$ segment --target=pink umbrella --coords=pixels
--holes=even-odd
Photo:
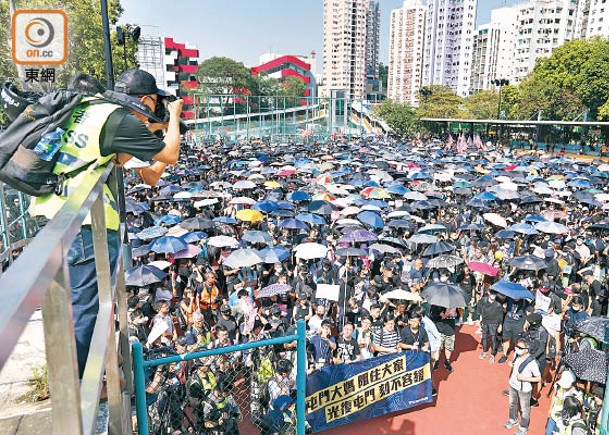
[[[468,268],[473,271],[481,273],[485,275],[492,276],[492,277],[496,276],[500,269],[494,267],[486,263],[473,261],[468,263]]]
[[[291,169],[285,169],[277,173],[277,176],[290,176],[295,174],[296,172],[295,170]]]
[[[174,259],[181,259],[192,258],[198,255],[202,250],[202,249],[196,246],[189,244],[186,249],[179,251],[176,252],[173,256]]]

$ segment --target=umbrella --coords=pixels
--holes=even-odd
[[[295,216],[296,219],[313,225],[324,225],[327,223],[325,219],[321,216],[316,214],[310,213],[301,213]]]
[[[429,233],[447,231],[447,229],[444,225],[438,224],[430,224],[422,227],[418,230],[418,233],[420,233],[431,232]]]
[[[389,299],[402,300],[406,300],[418,302],[422,301],[421,296],[417,293],[415,293],[401,289],[396,289],[383,294],[382,297]]]
[[[158,261],[153,261],[147,264],[147,266],[154,267],[160,270],[164,270],[170,267],[172,263],[168,261],[160,260],[156,260]]]
[[[383,220],[380,215],[374,212],[370,211],[363,211],[357,215],[357,219],[366,225],[370,226],[372,228],[383,228],[384,224]]]
[[[274,241],[271,235],[264,231],[249,231],[242,236],[242,240],[252,243],[257,243],[269,245],[273,245]]]
[[[430,244],[438,241],[437,237],[431,235],[425,234],[416,234],[407,239],[407,241],[412,244]]]
[[[269,213],[278,209],[279,209],[277,202],[270,200],[264,200],[258,202],[252,206],[252,209],[255,210],[266,213]]]
[[[213,219],[213,222],[218,223],[230,225],[234,225],[238,223],[237,220],[231,217],[227,216],[222,216]]]
[[[169,275],[156,267],[148,265],[140,265],[130,269],[125,272],[125,285],[132,286],[142,287],[161,282],[165,278]]]
[[[451,284],[440,282],[435,282],[428,285],[422,290],[421,295],[429,304],[449,308],[454,308],[465,307],[469,298],[458,286]]]
[[[398,248],[403,249],[407,247],[406,243],[402,240],[394,237],[383,237],[378,239],[378,243],[381,244],[387,244]]]
[[[142,240],[147,240],[156,238],[164,235],[169,231],[164,227],[154,226],[145,229],[136,234],[137,237]]]
[[[185,250],[183,250],[176,252],[173,256],[174,259],[177,259],[192,258],[198,255],[203,250],[200,248],[189,244]]]
[[[234,190],[246,189],[252,189],[256,187],[256,185],[254,182],[246,180],[240,180],[242,181],[238,181],[232,186]]]
[[[527,235],[534,235],[538,234],[538,231],[532,225],[524,223],[519,223],[510,226],[506,228],[508,230]]]
[[[508,227],[506,219],[498,214],[494,213],[485,213],[484,215],[483,213],[483,218],[492,224],[500,227],[504,228]]]
[[[336,254],[337,256],[346,257],[352,257],[367,256],[367,251],[363,249],[352,247],[348,247],[346,248],[340,248],[336,250]]]
[[[535,298],[533,294],[523,286],[517,283],[512,282],[505,280],[501,280],[491,286],[491,289],[497,292],[509,297],[513,299],[527,299],[534,300]]]
[[[305,260],[314,259],[324,258],[326,256],[328,247],[317,243],[302,243],[304,244],[297,245],[294,249],[296,258],[305,259]]]
[[[597,350],[590,348],[586,348],[577,352],[572,352],[564,358],[565,363],[572,369],[578,378],[585,381],[596,382],[600,384],[605,384],[607,375],[607,367],[609,360],[609,356],[606,352]]]
[[[292,290],[292,287],[286,284],[275,283],[261,289],[257,296],[258,298],[269,297],[287,293]]]
[[[460,264],[464,261],[462,258],[455,255],[442,255],[444,256],[435,257],[428,261],[426,266],[430,268],[453,268]]]
[[[530,255],[523,255],[521,256],[515,257],[509,260],[508,264],[516,269],[534,271],[538,271],[547,267],[547,263],[543,259]]]
[[[307,192],[303,191],[296,191],[292,192],[287,195],[287,199],[293,201],[305,201],[310,200],[310,196]]]
[[[236,212],[235,217],[240,220],[247,222],[258,222],[264,219],[263,215],[260,211],[251,209],[243,209]]]
[[[569,230],[567,226],[555,222],[551,222],[547,221],[548,222],[540,222],[535,225],[536,229],[542,232],[550,234],[565,234],[569,232]]]
[[[496,276],[500,269],[496,268],[489,264],[481,262],[472,261],[467,264],[468,268],[473,271],[481,273],[485,275],[492,276],[492,277]]]
[[[382,189],[378,187],[365,187],[360,193],[361,196],[365,198],[372,198],[379,199],[390,198],[390,195]]]
[[[259,254],[257,250],[248,248],[234,250],[223,262],[224,265],[232,268],[249,267],[263,262],[263,260]]]
[[[187,249],[188,244],[180,238],[172,236],[163,236],[152,241],[148,246],[148,250],[158,253],[175,253],[182,250]]]
[[[307,211],[318,214],[327,215],[331,214],[335,207],[329,202],[324,200],[315,200],[310,203],[307,207]]]
[[[190,232],[180,237],[187,243],[192,243],[197,242],[208,237],[208,234],[204,232]]]
[[[298,230],[303,229],[309,229],[308,225],[304,222],[297,219],[286,219],[279,222],[278,226],[282,228]]]
[[[230,204],[237,205],[247,205],[251,206],[255,204],[255,200],[249,197],[236,197],[232,199],[231,198]]]
[[[180,227],[190,230],[194,230],[195,231],[200,230],[204,230],[209,229],[214,227],[213,221],[209,219],[198,217],[194,217],[185,220],[180,223]]]
[[[181,220],[182,219],[178,216],[172,215],[164,215],[154,221],[155,225],[159,225],[163,223],[169,226],[174,225],[180,222]]]
[[[290,253],[284,248],[280,246],[269,246],[259,251],[260,256],[264,259],[264,263],[271,264],[282,262],[290,257]]]
[[[439,241],[432,243],[423,251],[422,256],[434,256],[440,254],[451,252],[455,250],[454,246],[446,242],[442,241]]]
[[[376,243],[369,246],[369,250],[374,250],[380,252],[384,254],[397,254],[401,253],[399,249],[389,245],[378,243]]]
[[[208,239],[207,244],[210,246],[218,247],[220,248],[225,247],[236,248],[239,246],[239,242],[235,239],[231,237],[220,235],[222,236],[215,236]]]
[[[609,343],[609,318],[603,317],[593,316],[595,317],[589,317],[581,320],[575,324],[575,329],[580,332],[587,335],[592,337],[598,341],[604,343]]]
[[[364,242],[375,241],[379,238],[375,234],[367,230],[363,229],[358,229],[349,232],[345,234],[339,239],[339,243],[355,243]]]

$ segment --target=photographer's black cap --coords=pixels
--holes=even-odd
[[[114,90],[129,95],[137,96],[153,94],[157,94],[163,96],[169,96],[170,94],[166,91],[159,89],[156,84],[156,80],[154,76],[146,71],[136,68],[127,70],[118,78],[114,87]]]

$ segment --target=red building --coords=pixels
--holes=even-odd
[[[184,118],[191,119],[195,117],[194,108],[194,99],[186,94],[185,89],[195,89],[198,85],[195,75],[198,65],[199,50],[194,46],[190,46],[184,43],[178,43],[171,38],[165,37],[164,39],[165,78],[167,88],[184,100],[184,108],[182,114]]]
[[[311,65],[298,57],[289,55],[282,55],[257,66],[251,68],[252,75],[257,76],[263,73],[269,77],[277,79],[281,81],[289,77],[296,77],[303,81],[307,87],[303,96],[315,96],[315,91],[316,81],[311,69]]]

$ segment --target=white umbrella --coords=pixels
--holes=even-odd
[[[535,225],[536,229],[542,232],[550,234],[565,234],[569,232],[568,227],[562,224],[554,222],[540,222]]]
[[[233,189],[252,189],[256,187],[256,185],[254,182],[246,180],[242,180],[233,184]]]
[[[164,270],[170,267],[171,265],[171,263],[167,261],[161,260],[156,260],[158,261],[153,261],[149,263],[148,262],[148,266],[152,266],[157,268],[160,270]]]
[[[508,226],[507,222],[505,218],[496,213],[485,213],[484,215],[483,213],[483,218],[492,224],[500,227],[505,228]]]
[[[235,204],[252,205],[256,203],[257,202],[253,199],[248,197],[234,197],[230,202],[230,204]]]
[[[352,206],[348,206],[339,212],[339,214],[346,216],[351,215],[355,215],[357,214],[362,210],[358,207]]]
[[[412,292],[400,289],[396,289],[388,292],[382,295],[381,294],[381,298],[389,299],[404,300],[414,301],[418,302],[422,301],[421,296],[417,293]]]
[[[360,221],[352,219],[341,219],[337,221],[336,224],[340,226],[353,225],[358,226],[362,226],[362,224]]]
[[[215,204],[219,202],[220,201],[216,198],[208,198],[210,199],[206,199],[194,202],[194,206],[195,208],[207,206]]]
[[[257,250],[248,248],[233,251],[222,263],[227,266],[232,268],[249,267],[263,262],[264,261],[260,256]]]
[[[296,258],[308,260],[311,259],[316,259],[323,258],[326,256],[328,248],[326,246],[316,243],[302,243],[304,244],[297,245],[294,249]]]
[[[553,179],[548,182],[549,186],[555,189],[563,189],[565,186],[566,188],[566,183],[562,180]]]
[[[548,195],[554,194],[554,190],[552,189],[548,186],[542,185],[538,185],[540,186],[536,186],[531,190],[534,192],[541,195],[547,194]]]
[[[173,198],[176,199],[189,199],[193,196],[192,195],[190,192],[182,191],[184,192],[179,192],[174,195]]]
[[[239,246],[239,242],[234,238],[227,236],[215,236],[208,239],[207,243],[209,246],[220,247],[227,247],[236,248]]]
[[[428,197],[422,193],[414,191],[410,192],[407,192],[403,197],[404,199],[416,201],[425,200],[429,199],[428,198]]]

